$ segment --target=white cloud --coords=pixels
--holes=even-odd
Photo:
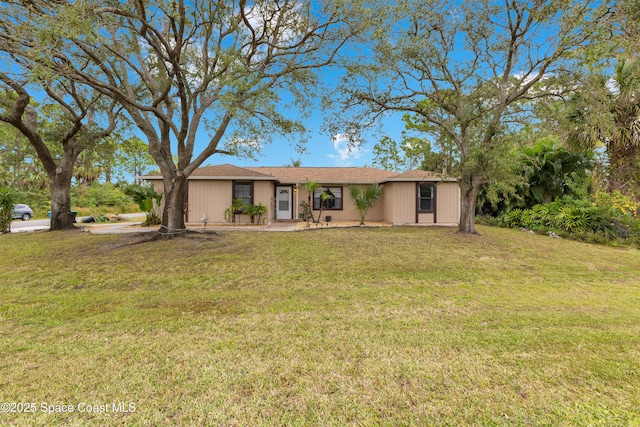
[[[257,50],[252,61],[259,63],[263,60],[269,45],[273,46],[277,49],[286,49],[300,42],[305,33],[309,30],[304,23],[302,3],[292,3],[286,7],[274,2],[269,2],[262,4],[255,4],[247,5],[244,10],[244,16],[246,20],[245,27],[241,27],[241,36],[246,45],[244,54],[255,47],[251,42],[254,37],[264,41],[257,46]]]
[[[332,138],[333,147],[337,154],[329,154],[328,157],[335,161],[336,165],[344,167],[352,165],[354,160],[360,159],[365,152],[361,147],[357,147],[350,145],[349,140],[345,134],[335,134]]]

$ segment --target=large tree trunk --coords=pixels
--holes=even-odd
[[[186,185],[187,177],[179,173],[171,179],[164,182],[165,193],[163,197],[164,202],[164,206],[162,218],[162,232],[171,235],[182,232],[186,229],[184,214],[184,206],[187,186]]]
[[[479,177],[472,173],[465,173],[460,180],[459,183],[461,191],[461,208],[459,228],[459,232],[469,234],[477,234],[475,227],[475,215],[477,198],[482,185],[482,183]]]
[[[609,192],[618,191],[625,195],[632,196],[637,195],[638,184],[637,179],[639,171],[638,168],[638,152],[639,148],[630,141],[619,141],[609,145],[608,149],[609,163]]]
[[[74,218],[71,212],[70,189],[72,174],[71,170],[64,172],[62,168],[58,168],[51,181],[51,218],[50,231],[75,229],[73,222]]]

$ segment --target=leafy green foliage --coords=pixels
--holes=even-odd
[[[224,213],[224,217],[226,221],[231,223],[235,223],[235,215],[244,213],[245,205],[243,198],[237,198],[232,201],[231,207],[227,208]]]
[[[362,28],[346,19],[353,7],[340,2],[258,1],[187,2],[150,1],[135,7],[125,2],[98,2],[88,9],[83,2],[49,2],[37,0],[32,6],[16,2],[1,9],[1,39],[19,59],[19,63],[37,68],[41,76],[63,74],[86,86],[96,88],[104,98],[114,100],[125,109],[148,141],[149,150],[167,181],[185,179],[215,153],[253,156],[276,135],[285,135],[295,139],[306,130],[301,119],[311,112],[322,82],[314,72],[338,61],[337,54]],[[185,185],[171,185],[164,189],[167,217],[162,221],[169,231],[184,229]],[[204,133],[205,145],[195,143]],[[66,58],[64,65],[52,58]]]
[[[354,204],[360,215],[360,224],[364,225],[365,218],[368,211],[376,205],[381,200],[383,192],[383,186],[376,184],[364,187],[354,186],[348,186],[348,189],[353,200]]]
[[[382,168],[382,169],[390,171],[399,172],[406,170],[407,160],[402,154],[397,142],[385,135],[373,148],[373,153],[374,157],[372,162],[373,166]]]
[[[621,244],[631,244],[640,246],[640,221],[638,217],[639,206],[630,199],[618,192],[612,195],[605,193],[597,193],[593,200],[577,199],[566,196],[553,202],[536,205],[529,209],[514,209],[501,215],[498,219],[498,224],[505,227],[531,229],[537,232],[545,232],[553,231],[565,236],[598,243]]]
[[[426,134],[433,135],[433,129],[422,122],[419,117],[411,117],[405,114],[406,129],[421,136],[411,136],[403,131],[402,141],[398,142],[385,135],[373,148],[374,158],[372,164],[383,169],[396,172],[402,172],[413,169],[418,169],[432,171],[447,175],[456,174],[458,170],[458,157],[456,148],[448,138],[440,138],[434,149],[429,139],[421,137]]]
[[[303,213],[303,219],[307,221],[311,220],[313,222],[317,222],[314,217],[312,208],[313,204],[312,198],[315,190],[321,188],[321,184],[308,179],[302,184],[303,188],[307,191],[308,197],[306,206],[301,205]]]
[[[389,111],[410,113],[420,117],[433,141],[455,147],[459,156],[459,182],[461,190],[461,210],[459,230],[464,233],[475,233],[474,221],[477,197],[482,186],[504,169],[504,154],[509,152],[505,136],[532,120],[531,100],[557,99],[558,94],[575,85],[574,67],[579,66],[580,51],[589,43],[588,37],[605,11],[602,2],[588,0],[578,7],[572,2],[501,2],[409,0],[394,2],[376,12],[380,25],[363,39],[366,47],[348,59],[351,63],[340,86],[345,98],[344,105],[352,113],[347,117],[335,117],[336,129],[349,128],[353,134],[366,129],[369,123]],[[544,34],[544,49],[540,49],[540,34]]]
[[[323,190],[320,194],[320,209],[319,211],[317,220],[315,221],[316,223],[320,222],[323,210],[327,201],[335,199],[334,198],[334,196],[330,194],[325,190],[327,189],[323,189]]]
[[[7,187],[0,187],[0,233],[4,234],[11,232],[11,213],[14,205],[16,201],[15,196],[11,188]]]
[[[238,214],[244,214],[250,217],[251,224],[260,224],[262,217],[267,215],[269,209],[261,203],[257,205],[252,204],[247,206],[242,198],[237,198],[232,201],[231,207],[227,208],[224,213],[224,217],[227,222],[234,223]]]
[[[49,188],[42,188],[30,185],[25,188],[12,188],[15,194],[16,203],[23,203],[28,205],[33,209],[35,217],[46,215],[46,212],[50,210],[51,202],[51,196]]]
[[[402,147],[406,157],[412,166],[409,168],[414,168],[441,173],[446,176],[454,176],[460,173],[460,154],[457,146],[450,136],[443,132],[439,132],[439,128],[431,123],[422,116],[418,114],[406,114],[403,117],[407,131],[420,136],[410,136],[404,133]],[[432,104],[428,99],[420,102],[426,109]],[[426,134],[431,136],[434,139],[433,148],[430,139],[422,137]]]
[[[4,122],[0,121],[0,181],[9,186],[16,191],[30,189],[48,189],[48,177],[34,149],[26,138],[13,126]],[[0,89],[0,105],[4,104],[10,101],[14,98],[13,94],[8,94]]]
[[[309,220],[313,221],[313,212],[311,206],[308,201],[301,201],[299,205],[301,209],[300,214],[300,218],[304,221],[308,222]]]
[[[478,201],[479,210],[484,214],[490,214],[496,216],[514,209],[529,209],[536,205],[554,201],[565,196],[576,198],[587,198],[590,191],[591,181],[589,173],[594,164],[592,157],[586,154],[569,150],[555,144],[554,138],[543,138],[531,146],[518,147],[511,155],[514,160],[511,164],[513,175],[511,179],[494,180],[484,187],[479,196]]]
[[[125,189],[125,193],[132,197],[142,211],[146,213],[146,218],[142,225],[143,226],[149,226],[161,224],[161,220],[158,211],[159,210],[162,198],[162,194],[156,192],[152,186],[146,186],[134,184],[129,186]]]
[[[245,214],[249,215],[251,223],[256,224],[254,223],[260,224],[262,216],[266,216],[268,211],[267,207],[260,203],[257,205],[249,205],[245,206],[244,211]]]
[[[73,186],[71,190],[72,204],[78,207],[123,206],[132,203],[133,193],[128,193],[120,187],[110,183],[102,183],[94,181],[88,184]],[[138,204],[138,200],[133,200]]]
[[[637,59],[629,60],[622,59],[615,64],[613,77],[601,74],[593,74],[586,76],[579,89],[567,105],[564,127],[568,130],[567,144],[574,149],[592,149],[604,146],[608,162],[608,181],[609,191],[619,190],[625,194],[637,197],[640,190],[638,183],[640,179],[640,97],[640,63]]]
[[[522,156],[523,174],[528,184],[522,191],[521,197],[526,208],[536,204],[550,202],[566,195],[571,196],[586,196],[587,183],[588,179],[587,174],[588,170],[592,168],[590,158],[586,155],[554,145],[553,141],[541,140],[532,147],[526,147],[522,149]],[[581,189],[572,184],[579,180],[584,184]],[[575,191],[585,190],[585,194],[575,194]]]

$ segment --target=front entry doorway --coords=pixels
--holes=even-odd
[[[292,219],[292,190],[290,186],[276,186],[276,220],[288,220]]]

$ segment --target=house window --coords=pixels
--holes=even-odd
[[[418,212],[433,212],[435,203],[435,185],[432,183],[420,183],[418,186]]]
[[[253,182],[249,181],[250,182],[234,182],[233,189],[233,200],[240,198],[247,205],[253,204]]]
[[[342,187],[322,187],[314,190],[313,205],[313,210],[320,210],[321,203],[322,199],[321,195],[324,192],[331,197],[325,200],[323,205],[323,209],[328,210],[342,210]]]

